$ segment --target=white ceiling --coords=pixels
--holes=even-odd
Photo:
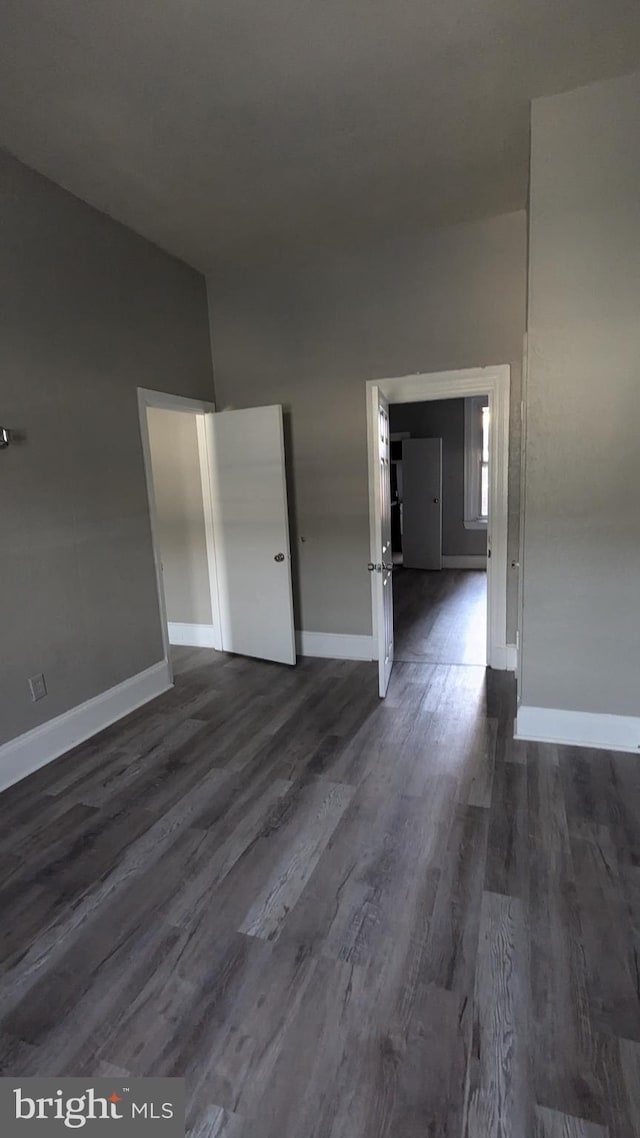
[[[356,239],[402,227],[454,221],[523,207],[527,201],[529,100],[640,67],[640,2],[633,0],[3,0],[0,9],[0,145],[85,200],[200,268]]]

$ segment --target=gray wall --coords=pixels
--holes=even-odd
[[[487,546],[486,530],[465,529],[464,519],[465,415],[463,398],[406,404],[398,404],[390,406],[390,428],[392,432],[408,431],[414,438],[442,437],[442,548],[443,556],[486,556]]]
[[[287,411],[295,565],[297,626],[309,631],[371,633],[365,381],[372,378],[503,363],[512,364],[512,415],[510,445],[510,558],[518,555],[520,439],[519,409],[526,284],[526,216],[521,212],[415,234],[413,238],[327,255],[309,263],[277,264],[267,271],[208,277],[218,404],[238,407],[279,402]],[[514,640],[517,612],[517,571],[509,571],[508,634]]]
[[[136,397],[138,385],[204,398],[213,396],[204,278],[0,152],[0,421],[18,431],[23,439],[0,454],[0,636],[0,743],[103,691],[163,658]],[[30,703],[26,677],[44,671],[50,694],[39,703]]]
[[[533,103],[532,138],[530,292],[523,601],[522,702],[529,705],[639,716],[640,712],[640,432],[640,74],[622,79],[593,85],[565,95],[538,100]]]
[[[202,487],[195,414],[150,408],[147,412],[154,487],[158,541],[163,567],[163,577],[167,617],[170,622],[211,624],[212,616]]]

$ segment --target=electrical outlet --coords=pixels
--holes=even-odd
[[[43,698],[47,695],[47,689],[44,675],[41,673],[30,678],[28,682],[32,700],[35,702]]]

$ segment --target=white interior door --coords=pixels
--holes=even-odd
[[[278,405],[208,414],[213,517],[222,645],[224,651],[291,664],[296,662],[283,431],[282,408]]]
[[[379,693],[382,698],[386,695],[393,664],[393,601],[392,582],[393,560],[391,534],[390,451],[388,401],[378,392],[377,422],[375,452],[378,475],[375,488],[376,548],[372,551],[375,558],[369,568],[375,575],[375,598],[377,622],[379,674]]]
[[[403,479],[403,532],[402,539],[403,563],[404,567],[428,570],[442,570],[442,438],[411,438],[403,440],[402,447]]]

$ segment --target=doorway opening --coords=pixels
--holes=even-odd
[[[165,656],[171,666],[171,646],[185,645],[219,649],[221,645],[216,562],[213,535],[211,488],[205,426],[207,414],[214,410],[214,404],[158,392],[139,390],[139,415],[156,572],[157,589]]]
[[[296,663],[282,406],[277,405],[216,412],[212,403],[139,388],[138,393],[139,416],[165,659],[170,662],[170,644],[206,647],[285,664]]]
[[[380,696],[385,696],[394,660],[394,559],[409,568],[416,549],[408,549],[406,488],[410,462],[418,468],[429,460],[436,480],[427,495],[414,495],[423,512],[430,496],[432,512],[431,538],[427,527],[417,539],[419,556],[432,555],[433,535],[442,525],[442,463],[438,474],[438,456],[442,454],[443,434],[430,433],[414,440],[409,429],[392,409],[396,406],[455,402],[468,432],[475,423],[480,445],[465,451],[463,463],[465,493],[463,527],[484,545],[482,552],[461,554],[460,558],[485,557],[486,562],[444,561],[448,555],[440,544],[439,561],[431,570],[423,560],[421,572],[441,574],[445,570],[481,569],[487,588],[482,590],[483,578],[450,578],[449,593],[456,593],[458,585],[469,590],[466,607],[478,615],[486,612],[484,650],[476,619],[466,645],[464,633],[458,633],[458,645],[494,669],[507,669],[510,656],[506,640],[508,438],[510,369],[507,364],[495,367],[397,377],[367,382],[367,406],[369,451],[370,563],[373,629],[378,648]],[[400,550],[397,546],[399,520],[392,523],[392,512],[400,513],[399,506],[392,506],[392,445],[401,442],[402,516]],[[443,629],[449,625],[449,653],[454,649],[453,621],[443,620]],[[439,654],[445,649],[432,645],[429,650]],[[394,414],[396,430],[391,427],[390,414]],[[392,433],[406,436],[392,441]]]
[[[391,516],[393,567],[394,654],[395,661],[486,666],[487,660],[487,537],[489,518],[490,414],[487,395],[389,405]]]

